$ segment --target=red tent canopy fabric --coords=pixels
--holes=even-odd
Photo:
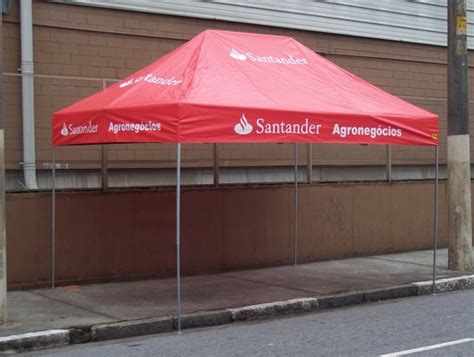
[[[110,87],[55,113],[53,117],[53,145],[143,142],[172,142],[189,143],[244,142],[353,143],[419,145],[438,145],[439,129],[437,116],[388,93],[346,71],[289,37],[223,31],[207,30],[152,64]]]

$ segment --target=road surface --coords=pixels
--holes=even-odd
[[[185,330],[181,336],[174,333],[91,344],[75,345],[53,350],[32,352],[27,355],[56,356],[235,356],[378,356],[382,355],[397,356],[474,356],[474,289],[430,296],[422,296],[354,306],[349,308],[331,310],[221,326],[217,327]]]

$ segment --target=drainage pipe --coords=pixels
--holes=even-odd
[[[21,64],[22,86],[23,141],[23,167],[25,184],[28,189],[37,189],[35,146],[35,131],[34,108],[34,76],[33,47],[32,7],[32,0],[20,0],[20,7],[21,35]]]

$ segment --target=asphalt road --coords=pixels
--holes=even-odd
[[[211,328],[187,330],[180,336],[175,333],[101,343],[71,346],[61,349],[35,352],[27,355],[57,356],[219,356],[375,356],[399,352],[403,355],[422,356],[474,356],[474,289],[431,296],[425,296],[374,303],[316,313],[296,315],[248,323],[234,324]]]

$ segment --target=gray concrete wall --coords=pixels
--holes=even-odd
[[[223,167],[219,169],[219,183],[232,185],[241,184],[261,184],[290,183],[294,182],[294,166],[276,166],[272,167]],[[120,188],[141,187],[155,187],[174,186],[176,182],[176,169],[113,169],[108,171],[108,187]],[[386,165],[359,165],[357,166],[312,166],[312,183],[328,182],[386,181]],[[94,189],[101,188],[101,170],[69,170],[57,169],[56,174],[56,187],[62,189]],[[392,180],[397,181],[434,179],[435,170],[434,165],[400,165],[392,166]],[[213,185],[213,168],[184,168],[182,172],[182,185]],[[8,190],[25,190],[22,180],[22,171],[12,171],[7,172],[6,186]],[[51,171],[39,170],[37,176],[39,189],[51,189]],[[298,180],[303,183],[307,181],[307,166],[300,163],[298,171]],[[440,170],[440,179],[446,179],[445,165],[441,165]]]

